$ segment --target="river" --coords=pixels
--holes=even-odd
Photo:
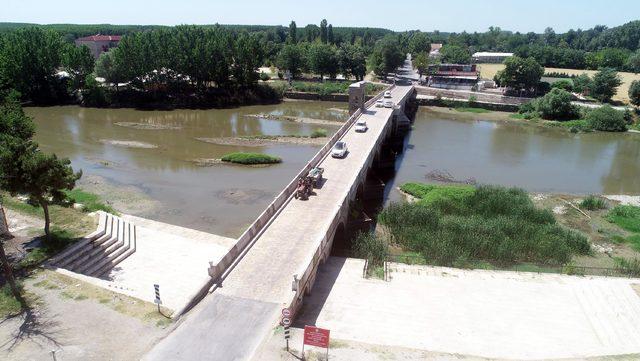
[[[429,182],[428,174],[447,173],[459,181],[474,180],[478,183],[520,187],[532,192],[566,193],[571,194],[640,194],[640,134],[624,133],[605,133],[601,132],[574,134],[562,129],[524,125],[506,121],[485,121],[482,114],[462,114],[442,108],[419,108],[413,128],[407,139],[406,151],[399,159],[395,178],[392,187],[408,182]],[[392,201],[399,199],[398,195],[390,192]]]
[[[314,145],[274,145],[255,147],[210,144],[195,139],[252,135],[309,134],[318,127],[327,129],[330,136],[337,126],[305,124],[246,116],[253,114],[285,115],[326,120],[346,120],[345,103],[288,101],[281,104],[218,110],[141,111],[128,109],[95,109],[72,106],[25,109],[37,124],[36,139],[44,150],[71,159],[73,167],[84,171],[80,187],[100,194],[127,212],[165,222],[236,238],[250,224],[320,147]],[[458,180],[473,179],[479,183],[522,187],[533,192],[571,193],[640,194],[640,135],[604,133],[572,134],[563,130],[483,120],[483,114],[466,115],[421,107],[407,139],[407,148],[397,163],[397,173],[388,190],[406,181],[428,182],[427,174],[434,172],[448,173]],[[231,165],[198,166],[191,160],[199,158],[216,158],[233,151],[255,151],[283,157],[283,163],[265,167],[247,167]],[[148,148],[123,147],[121,142],[133,142]],[[147,125],[153,129],[132,128],[131,123]],[[389,192],[391,201],[400,199],[396,192]]]

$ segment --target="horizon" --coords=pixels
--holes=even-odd
[[[321,4],[314,3],[304,4],[304,11],[295,11],[301,4],[292,0],[280,1],[277,7],[253,0],[248,0],[226,3],[222,6],[202,0],[186,0],[179,5],[167,0],[158,0],[151,9],[143,2],[113,0],[110,5],[123,5],[104,7],[97,12],[83,12],[87,5],[76,0],[64,0],[54,3],[36,0],[2,0],[8,3],[0,17],[0,22],[45,25],[72,24],[77,25],[143,25],[172,26],[184,24],[195,25],[212,25],[217,23],[225,25],[287,26],[293,19],[300,29],[309,24],[318,24],[324,18],[336,27],[358,27],[381,28],[399,32],[415,30],[426,32],[486,32],[491,25],[506,31],[525,33],[531,32],[542,33],[546,27],[551,27],[558,33],[564,33],[571,29],[589,29],[601,24],[609,28],[619,26],[635,20],[640,12],[640,3],[623,0],[612,1],[622,6],[616,6],[608,2],[600,2],[584,7],[581,1],[569,0],[558,3],[548,0],[540,0],[534,4],[521,4],[506,0],[477,1],[469,0],[459,0],[455,9],[433,1],[406,0],[402,7],[410,8],[408,12],[425,16],[395,16],[381,19],[377,6],[381,1],[354,0],[348,3],[339,3],[334,0],[328,0]],[[327,15],[318,15],[334,4],[342,11]],[[354,17],[349,15],[362,12],[362,16]],[[289,14],[278,9],[291,9]],[[123,6],[129,10],[122,14]],[[439,16],[431,16],[435,11]],[[519,18],[518,14],[528,14]],[[545,19],[544,23],[540,22],[541,17]]]

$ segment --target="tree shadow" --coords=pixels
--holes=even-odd
[[[23,320],[19,326],[6,341],[0,343],[0,350],[5,348],[10,351],[23,342],[29,340],[43,347],[43,341],[53,344],[56,348],[60,348],[61,344],[57,341],[57,336],[61,330],[59,330],[59,322],[52,319],[48,319],[43,316],[43,309],[37,310],[27,305],[23,305],[21,312],[8,316],[0,321],[1,327],[5,322],[19,318]]]

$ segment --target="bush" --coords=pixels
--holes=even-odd
[[[581,201],[580,206],[582,208],[592,211],[604,209],[606,208],[606,202],[602,199],[598,197],[591,195]]]
[[[228,154],[222,157],[221,161],[227,162],[247,165],[266,164],[273,164],[282,162],[281,158],[259,153],[246,153],[238,152]]]
[[[588,93],[592,87],[593,84],[593,80],[589,77],[589,75],[585,73],[582,74],[573,78],[573,88],[574,92],[584,94],[584,93]]]
[[[268,81],[272,78],[266,73],[261,72],[259,76],[260,76],[260,80],[263,81]]]
[[[591,246],[583,235],[564,228],[557,224],[552,212],[536,208],[526,192],[519,189],[488,186],[480,186],[470,193],[465,194],[459,188],[454,197],[440,196],[429,201],[425,201],[434,190],[431,186],[413,184],[403,189],[425,197],[418,203],[391,204],[380,213],[378,219],[389,231],[392,241],[409,251],[418,252],[430,263],[448,266],[462,266],[479,261],[484,261],[501,265],[509,265],[521,262],[533,262],[553,264],[564,264],[570,261],[573,254],[588,254]]]
[[[388,244],[381,238],[372,233],[359,233],[353,242],[353,248],[355,256],[357,257],[366,259],[369,263],[369,268],[370,270],[376,267],[384,266],[383,265],[388,253]]]
[[[573,82],[569,80],[565,79],[563,79],[553,83],[551,86],[552,89],[561,89],[570,92],[574,91],[573,90]]]
[[[627,127],[623,112],[615,110],[615,109],[608,105],[604,105],[587,113],[586,118],[587,122],[591,128],[595,130],[615,132],[623,132],[627,130]]]
[[[591,95],[602,102],[609,102],[613,96],[617,93],[617,89],[622,83],[622,81],[615,69],[611,68],[602,68],[594,75],[591,87]]]
[[[310,138],[322,138],[327,137],[327,130],[325,129],[320,128],[316,129],[311,133]]]
[[[554,120],[561,120],[574,119],[579,116],[579,112],[576,106],[572,104],[573,97],[570,93],[563,89],[555,88],[548,93],[533,104],[543,119]]]
[[[630,101],[633,105],[640,106],[640,81],[636,80],[634,80],[631,84],[629,89],[628,94]]]
[[[616,268],[622,273],[632,277],[640,277],[640,259],[628,259],[617,257],[614,259]]]

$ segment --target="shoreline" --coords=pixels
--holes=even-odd
[[[260,147],[272,145],[308,145],[321,146],[327,143],[328,137],[322,137],[314,138],[303,136],[284,136],[262,137],[258,136],[256,137],[229,137],[207,138],[194,138],[198,141],[218,145],[228,145],[252,147]]]

